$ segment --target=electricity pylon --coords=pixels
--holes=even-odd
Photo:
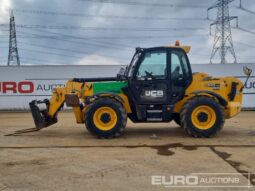
[[[18,52],[17,43],[16,34],[15,23],[15,19],[13,13],[13,11],[11,11],[10,20],[10,27],[9,31],[10,29],[9,38],[9,49],[8,60],[7,64],[8,66],[15,65],[20,66],[20,61]]]
[[[210,63],[213,63],[213,60],[217,52],[218,54],[219,52],[220,59],[220,63],[223,64],[227,63],[227,59],[226,58],[229,54],[232,58],[232,62],[235,63],[237,62],[235,53],[232,39],[231,26],[230,21],[236,19],[236,25],[238,28],[238,17],[236,16],[229,16],[229,3],[233,2],[235,0],[217,0],[216,4],[208,8],[207,12],[208,11],[214,8],[217,8],[217,18],[214,22],[210,24],[210,34],[211,32],[211,28],[213,25],[217,25],[215,27],[215,31],[213,48],[210,59]]]

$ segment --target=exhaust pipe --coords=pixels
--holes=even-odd
[[[29,103],[30,108],[35,125],[37,129],[41,129],[49,126],[53,124],[57,123],[57,120],[58,121],[56,117],[52,117],[48,115],[48,111],[49,105],[50,103],[48,99],[46,99],[42,101],[34,100]]]

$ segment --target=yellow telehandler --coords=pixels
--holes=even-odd
[[[59,87],[54,90],[50,100],[37,101],[37,99],[29,103],[36,128],[15,132],[20,133],[35,131],[49,126],[57,122],[57,115],[63,106],[72,107],[77,123],[84,124],[89,132],[97,137],[104,138],[111,138],[120,136],[123,132],[126,126],[128,117],[133,123],[140,123],[169,122],[173,120],[180,126],[190,135],[194,137],[211,137],[221,130],[224,124],[225,120],[235,116],[241,111],[243,84],[239,79],[232,77],[228,77],[214,78],[205,73],[192,73],[191,68],[187,54],[190,50],[190,46],[180,46],[178,40],[174,46],[146,48],[137,48],[133,57],[130,63],[126,68],[122,68],[115,78],[75,78],[67,82],[65,87]],[[248,77],[251,75],[251,69],[247,68],[244,70]]]

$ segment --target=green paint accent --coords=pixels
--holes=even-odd
[[[93,83],[93,90],[94,94],[102,92],[110,92],[118,94],[122,93],[122,88],[128,85],[128,83],[126,82],[97,82]]]

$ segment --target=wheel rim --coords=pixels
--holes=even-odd
[[[194,109],[191,115],[192,122],[195,127],[199,129],[205,130],[209,129],[215,124],[216,120],[216,114],[213,108],[210,107],[205,105],[201,105],[203,106],[199,106]]]
[[[117,115],[115,111],[112,108],[108,107],[99,107],[95,112],[93,116],[93,121],[96,127],[101,130],[103,131],[107,131],[113,129],[117,122]]]

